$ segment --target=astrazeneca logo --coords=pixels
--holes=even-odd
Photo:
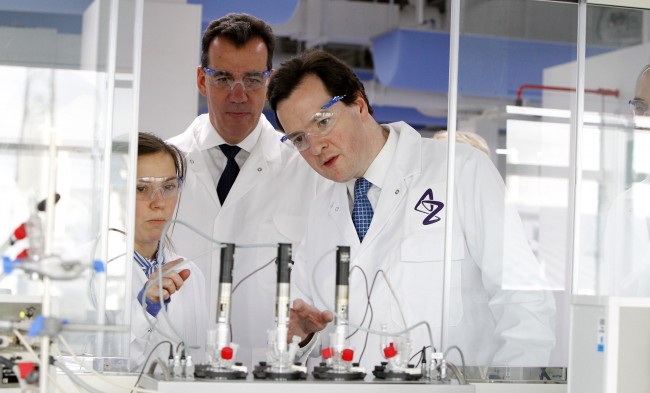
[[[432,190],[429,187],[423,194],[413,210],[426,214],[426,216],[423,221],[423,225],[430,225],[440,221],[440,217],[436,215],[440,213],[444,206],[444,203],[440,201],[435,201]]]

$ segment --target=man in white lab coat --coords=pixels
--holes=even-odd
[[[445,142],[422,138],[413,128],[402,122],[380,125],[375,121],[362,84],[351,69],[334,57],[322,51],[312,51],[281,64],[269,86],[269,101],[287,138],[317,172],[335,182],[317,196],[310,212],[306,236],[294,256],[295,264],[292,277],[292,297],[296,298],[290,332],[302,337],[305,350],[318,341],[317,331],[325,327],[332,317],[335,286],[335,247],[351,246],[349,294],[350,325],[378,330],[383,323],[389,332],[398,332],[421,321],[427,321],[433,331],[433,344],[423,326],[411,331],[409,358],[425,346],[433,345],[439,350],[442,303],[443,250],[446,206],[446,146]],[[451,256],[451,290],[448,345],[458,345],[464,352],[467,363],[473,365],[545,366],[554,345],[554,303],[540,276],[539,267],[523,235],[518,215],[505,207],[505,188],[499,174],[485,154],[466,145],[458,145],[455,163],[456,182],[454,192],[453,238]],[[351,328],[349,344],[354,350],[354,360],[370,371],[383,360],[382,348],[396,337],[382,341],[379,336]],[[327,343],[329,336],[321,333],[319,338]],[[369,191],[359,191],[364,182]]]
[[[206,97],[209,113],[197,117],[187,130],[169,141],[186,153],[189,168],[180,200],[177,219],[185,222],[217,241],[252,247],[235,249],[231,312],[232,341],[240,346],[234,358],[250,366],[265,358],[267,339],[266,330],[273,327],[276,272],[276,265],[272,263],[277,253],[277,243],[298,243],[304,231],[309,204],[319,185],[326,181],[311,170],[294,150],[280,141],[281,136],[262,114],[269,77],[272,71],[274,39],[270,26],[257,18],[244,14],[230,14],[210,23],[203,36],[201,65],[197,69],[197,85],[202,95]],[[220,251],[218,246],[181,224],[175,224],[172,237],[178,252],[187,258],[194,260],[205,273],[210,302],[209,321],[214,324],[218,291]]]

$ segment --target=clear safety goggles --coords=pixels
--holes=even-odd
[[[159,190],[162,199],[169,199],[177,197],[182,184],[182,177],[144,177],[142,178],[137,178],[136,183],[136,199],[142,201],[149,201],[154,200],[157,196]]]
[[[650,110],[648,104],[645,100],[641,99],[633,99],[629,101],[629,104],[632,111],[635,116],[650,116]]]
[[[333,97],[329,102],[322,106],[320,111],[316,112],[309,121],[309,125],[302,131],[297,131],[286,134],[281,139],[282,142],[290,141],[295,148],[301,152],[306,150],[310,147],[309,138],[307,137],[314,136],[323,137],[330,133],[334,127],[339,116],[341,110],[331,109],[334,105],[345,97],[345,95]]]
[[[236,78],[232,73],[215,70],[208,67],[203,67],[203,69],[206,74],[206,78],[209,84],[215,86],[216,88],[233,90],[236,84],[241,84],[244,91],[251,90],[249,91],[257,90],[267,85],[271,71],[269,70],[258,72],[251,72],[243,74],[240,78]]]

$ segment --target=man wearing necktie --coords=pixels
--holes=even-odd
[[[294,254],[291,295],[295,299],[289,332],[301,336],[305,354],[321,341],[325,348],[331,336],[317,332],[323,329],[331,333],[336,282],[334,263],[337,246],[350,246],[349,299],[347,306],[350,327],[362,326],[376,332],[384,323],[389,332],[399,332],[425,320],[433,330],[433,339],[440,338],[442,307],[443,252],[445,241],[446,143],[419,136],[418,132],[403,122],[381,125],[376,122],[362,83],[347,65],[324,51],[315,50],[303,53],[287,61],[277,70],[269,86],[269,102],[285,135],[283,141],[294,147],[317,173],[333,181],[313,202],[304,239]],[[518,216],[504,207],[504,184],[496,169],[484,153],[465,145],[458,145],[456,151],[455,209],[451,255],[451,293],[449,318],[445,322],[449,329],[449,345],[458,345],[464,352],[467,364],[481,366],[505,365],[547,366],[554,343],[554,301],[539,273],[540,268],[525,239]],[[369,332],[358,330],[350,335],[348,348],[355,348],[353,360],[369,371],[386,359],[381,346],[391,340]],[[439,347],[422,328],[410,331],[410,353],[402,355],[407,361],[425,346]],[[515,264],[515,271],[504,270],[505,263]],[[448,360],[458,361],[453,354]]]
[[[216,304],[219,276],[220,251],[217,244],[212,241],[261,246],[236,249],[234,259],[231,323],[232,341],[240,346],[233,359],[250,367],[266,359],[267,337],[266,330],[273,327],[276,276],[273,262],[278,250],[270,245],[281,243],[298,243],[304,231],[310,201],[325,181],[312,171],[295,150],[280,141],[282,134],[278,133],[262,113],[266,98],[267,85],[272,72],[272,60],[275,43],[271,27],[262,20],[246,14],[229,14],[210,23],[203,34],[201,64],[196,68],[197,85],[200,93],[206,98],[208,113],[198,116],[186,131],[170,140],[185,153],[188,166],[183,192],[179,197],[178,219],[201,231],[208,239],[181,224],[173,226],[172,239],[179,253],[192,260],[204,271],[210,300],[209,319],[213,324],[216,319]]]

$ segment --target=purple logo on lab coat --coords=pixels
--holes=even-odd
[[[419,212],[423,213],[427,215],[423,221],[423,225],[429,225],[438,222],[441,218],[436,215],[443,209],[444,205],[441,201],[434,200],[433,191],[429,188],[424,192],[422,196],[419,200],[414,209]]]

